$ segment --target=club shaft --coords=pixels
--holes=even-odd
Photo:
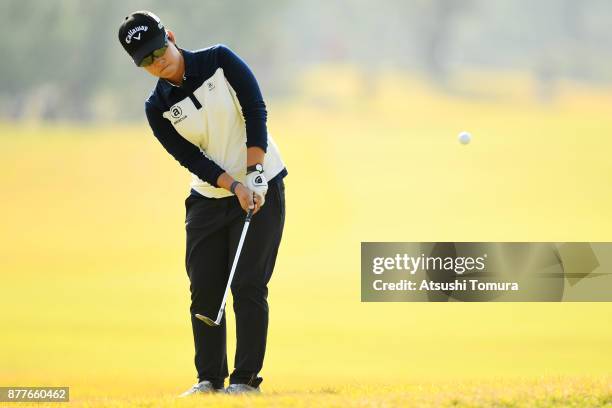
[[[218,313],[217,318],[215,322],[218,325],[221,321],[227,298],[235,272],[240,255],[243,244],[246,236],[247,231],[249,227],[251,218],[249,213],[246,219],[239,241],[235,256],[233,262],[230,274],[228,280],[223,298],[220,309]]]

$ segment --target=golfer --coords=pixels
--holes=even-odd
[[[272,274],[283,231],[285,214],[285,195],[283,179],[287,172],[278,148],[266,128],[267,111],[256,79],[247,64],[225,45],[217,45],[193,51],[178,47],[174,32],[166,30],[158,17],[149,11],[136,11],[125,18],[119,29],[119,40],[136,65],[159,79],[145,103],[145,112],[153,134],[167,151],[193,175],[186,201],[186,268],[190,283],[191,300],[190,309],[198,383],[180,396],[221,391],[229,393],[260,392],[259,386],[263,379],[257,375],[263,367],[268,325],[268,283]],[[214,316],[218,314],[247,213],[251,209],[253,214],[231,285],[236,324],[237,348],[228,388],[224,388],[225,378],[229,375],[227,359],[225,313],[219,327],[209,326],[194,315]]]

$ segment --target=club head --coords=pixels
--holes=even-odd
[[[220,326],[215,321],[205,316],[199,314],[195,314],[195,317],[202,321],[210,326]]]

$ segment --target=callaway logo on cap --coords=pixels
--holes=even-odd
[[[155,50],[162,47],[165,43],[166,35],[165,29],[158,16],[148,11],[136,11],[125,17],[125,18],[119,29],[118,38],[123,47],[133,59],[136,65],[140,64],[141,60]]]
[[[140,40],[141,38],[140,31],[146,31],[148,30],[148,26],[139,26],[129,30],[128,33],[127,37],[125,39],[125,43],[130,44],[132,40],[132,38],[135,40]],[[138,33],[137,35],[135,34]]]

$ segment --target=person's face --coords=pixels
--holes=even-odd
[[[168,29],[168,46],[165,53],[161,56],[155,58],[152,64],[142,68],[154,76],[162,78],[172,78],[180,68],[180,60],[181,56],[180,52],[176,46],[173,32]]]

